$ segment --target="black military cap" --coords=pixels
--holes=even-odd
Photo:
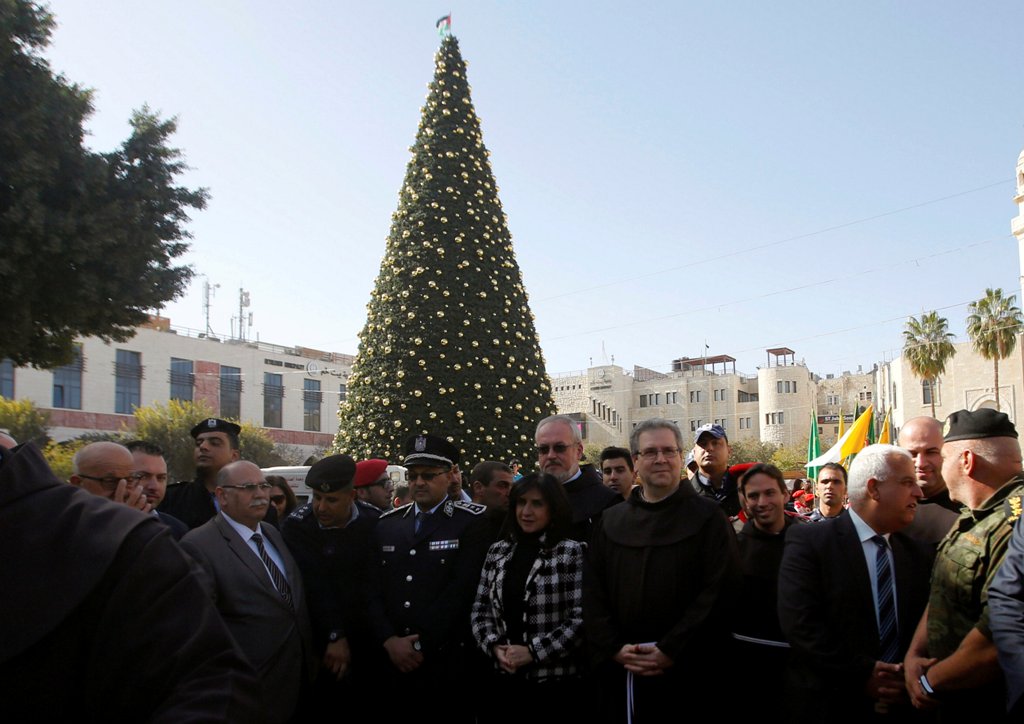
[[[204,420],[192,428],[190,433],[193,438],[197,438],[199,434],[209,432],[221,432],[236,436],[240,435],[241,429],[240,425],[217,418],[209,418]]]
[[[404,466],[417,465],[448,467],[453,467],[458,464],[460,457],[459,449],[447,440],[443,438],[427,434],[413,436],[407,439],[405,446]]]
[[[307,473],[305,484],[312,489],[325,493],[335,492],[344,488],[351,487],[356,470],[356,463],[350,456],[342,454],[327,456],[314,464]]]
[[[1015,427],[1006,414],[989,408],[982,408],[974,411],[962,410],[952,413],[947,419],[944,425],[943,434],[945,441],[969,440],[999,437],[1006,437],[1019,438]]]

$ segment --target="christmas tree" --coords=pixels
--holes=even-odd
[[[464,469],[482,460],[532,459],[533,429],[540,419],[555,412],[549,382],[522,279],[474,107],[457,39],[450,35],[444,38],[435,59],[435,73],[422,115],[379,273],[371,296],[345,403],[341,403],[335,448],[358,458],[377,457],[398,461],[408,436],[427,432],[447,437],[461,448]]]

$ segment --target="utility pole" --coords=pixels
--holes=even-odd
[[[207,276],[203,275],[204,280],[203,291],[203,312],[205,320],[205,335],[212,338],[214,335],[210,322],[210,314],[211,300],[215,293],[215,290],[221,286],[218,284],[211,284]]]

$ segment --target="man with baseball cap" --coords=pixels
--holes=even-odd
[[[459,474],[460,450],[446,438],[422,433],[406,440],[404,461],[413,502],[380,516],[374,535],[373,586],[368,610],[374,639],[383,646],[391,663],[390,680],[403,695],[394,699],[388,713],[391,719],[415,720],[422,717],[426,702],[434,701],[451,687],[451,682],[466,680],[466,653],[470,639],[469,614],[489,540],[483,505],[449,499],[447,490]],[[444,718],[450,721],[472,720],[465,698],[449,698]]]
[[[312,501],[293,512],[281,525],[281,533],[299,567],[306,589],[312,628],[313,645],[322,667],[311,692],[311,711],[321,711],[348,691],[356,695],[344,699],[349,707],[359,707],[363,701],[378,706],[377,697],[369,694],[381,677],[383,659],[368,633],[366,616],[372,551],[371,540],[380,512],[376,507],[356,499],[353,485],[358,466],[349,455],[331,455],[314,464],[308,471],[305,482],[312,491]]]
[[[240,425],[217,418],[208,418],[194,426],[190,433],[195,442],[194,455],[196,472],[194,481],[183,481],[167,487],[165,497],[157,510],[178,518],[191,529],[197,528],[215,516],[218,510],[214,493],[218,472],[227,465],[240,459],[239,444]]]
[[[939,545],[932,573],[930,600],[918,626],[904,663],[906,686],[916,707],[923,709],[939,708],[941,720],[1000,721],[1005,714],[1005,686],[989,621],[988,588],[1005,555],[1024,497],[1024,479],[1018,433],[1006,414],[985,408],[974,411],[962,410],[950,414],[943,427],[942,474],[951,497],[965,508]]]
[[[387,470],[388,462],[382,459],[369,459],[360,461],[355,466],[355,474],[353,482],[356,498],[361,502],[371,506],[381,513],[393,508],[392,501],[393,482]]]
[[[706,424],[696,429],[694,447],[692,451],[694,460],[698,468],[690,483],[698,494],[716,500],[723,511],[728,517],[733,518],[739,514],[741,508],[738,495],[738,474],[731,474],[728,462],[731,451],[726,433],[723,427],[717,424]]]

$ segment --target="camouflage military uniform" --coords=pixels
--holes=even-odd
[[[951,656],[973,627],[991,640],[988,605],[988,587],[1006,553],[1015,520],[1020,516],[1022,499],[1024,495],[1024,474],[1020,474],[997,491],[978,510],[965,509],[950,531],[939,545],[933,569],[928,614],[928,655],[941,659]],[[986,693],[975,690],[958,702],[956,697],[944,698],[944,717],[961,702],[965,710],[985,721],[985,715],[977,707],[992,705],[994,716],[999,717],[1004,711],[1003,684],[999,681]]]

